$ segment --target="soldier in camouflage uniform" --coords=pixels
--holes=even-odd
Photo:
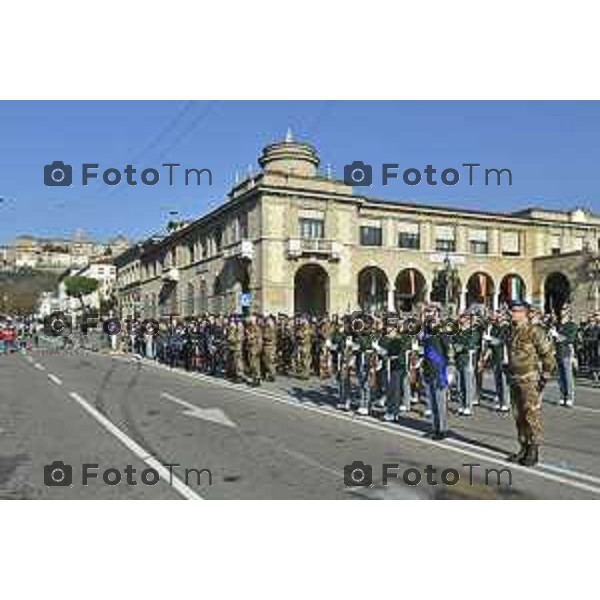
[[[262,360],[265,378],[268,381],[275,381],[276,365],[276,354],[277,330],[274,317],[271,315],[266,318],[262,330]]]
[[[296,330],[296,336],[295,340],[296,348],[296,360],[295,371],[298,378],[307,380],[310,376],[311,356],[312,343],[311,334],[311,328],[310,324],[306,318],[302,317],[299,320]]]
[[[256,315],[252,315],[248,319],[245,330],[246,352],[247,352],[248,370],[251,381],[251,385],[256,386],[260,386],[261,380],[261,362],[262,340],[261,329]]]
[[[227,356],[227,372],[229,379],[236,383],[240,382],[243,375],[243,331],[236,319],[232,317],[229,321],[226,332]]]
[[[290,321],[286,315],[280,315],[277,331],[277,365],[281,374],[285,375],[289,375],[293,368],[293,363],[292,359],[293,355],[294,338],[293,331],[291,327]]]
[[[540,326],[528,321],[528,306],[522,302],[514,302],[511,308],[513,326],[509,343],[509,358],[508,369],[511,386],[511,398],[520,447],[518,452],[509,456],[510,461],[529,466],[535,465],[538,461],[543,428],[541,416],[541,393],[546,382],[555,369],[552,344]],[[541,376],[539,370],[540,361],[542,366]]]
[[[330,342],[332,329],[329,318],[325,317],[320,321],[318,330],[319,342],[319,375],[322,380],[331,377],[330,360],[330,351],[328,342]]]
[[[335,361],[335,370],[338,387],[338,397],[337,408],[344,410],[350,410],[351,404],[351,374],[354,367],[354,351],[357,347],[353,340],[349,323],[340,320],[332,332],[330,346],[332,357]]]

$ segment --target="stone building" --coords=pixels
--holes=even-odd
[[[467,210],[377,199],[361,194],[369,188],[352,188],[319,172],[320,158],[312,145],[288,139],[267,146],[259,159],[261,170],[234,186],[223,205],[164,237],[146,240],[117,257],[117,287],[123,316],[136,313],[146,318],[170,315],[191,316],[207,312],[254,311],[266,313],[339,313],[360,309],[372,311],[412,310],[420,302],[441,301],[462,310],[476,303],[495,308],[517,297],[557,311],[565,301],[572,300],[578,313],[594,308],[598,302],[598,274],[592,267],[600,249],[600,217],[578,208],[566,213],[535,209],[513,213]]]

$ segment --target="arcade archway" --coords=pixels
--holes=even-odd
[[[395,282],[395,301],[396,311],[401,312],[408,312],[414,310],[416,305],[425,301],[427,286],[425,277],[421,272],[413,268],[406,268],[399,272]]]
[[[358,304],[362,311],[370,313],[384,312],[387,308],[388,280],[386,274],[380,269],[376,267],[368,267],[360,271],[358,278]]]
[[[552,312],[558,315],[564,305],[570,301],[571,295],[571,286],[568,278],[562,272],[553,272],[546,277],[544,284],[544,311],[548,313]]]
[[[294,283],[294,313],[315,316],[325,315],[328,311],[329,287],[329,277],[324,268],[316,264],[308,264],[299,268],[295,274]]]
[[[467,281],[466,302],[466,307],[481,305],[489,309],[493,309],[493,302],[495,289],[493,279],[487,273],[481,272],[476,272],[471,275]]]
[[[522,277],[516,274],[507,274],[502,279],[500,285],[499,306],[508,305],[515,301],[524,301],[526,296],[526,286]]]

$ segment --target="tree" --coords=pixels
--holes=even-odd
[[[83,310],[85,306],[83,299],[83,297],[92,293],[98,289],[99,282],[95,279],[82,276],[72,276],[64,278],[65,290],[69,297],[77,298],[80,302]]]

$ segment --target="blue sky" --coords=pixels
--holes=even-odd
[[[297,138],[316,145],[323,165],[331,164],[336,177],[342,178],[344,164],[357,160],[378,165],[384,162],[399,163],[402,170],[411,167],[424,168],[428,163],[440,170],[473,161],[489,168],[510,168],[513,174],[513,186],[469,186],[465,175],[456,186],[407,186],[399,180],[383,188],[379,179],[368,191],[370,196],[484,210],[511,211],[533,205],[566,210],[579,204],[600,213],[600,102],[362,102],[358,101],[272,102],[214,101],[174,102],[0,102],[0,230],[0,243],[7,243],[19,234],[70,235],[77,228],[100,240],[122,233],[135,239],[162,229],[175,209],[184,217],[196,217],[220,203],[232,184],[235,171],[245,172],[250,164],[257,170],[257,159],[264,145],[283,138],[289,126]],[[180,162],[184,167],[211,168],[214,185],[200,187],[168,186],[164,177],[156,187],[120,185],[112,189],[97,180],[84,189],[80,180],[80,164],[95,161],[103,168],[123,168],[130,162],[139,171],[166,162]],[[43,184],[43,166],[56,159],[75,165],[75,186],[48,188]]]

